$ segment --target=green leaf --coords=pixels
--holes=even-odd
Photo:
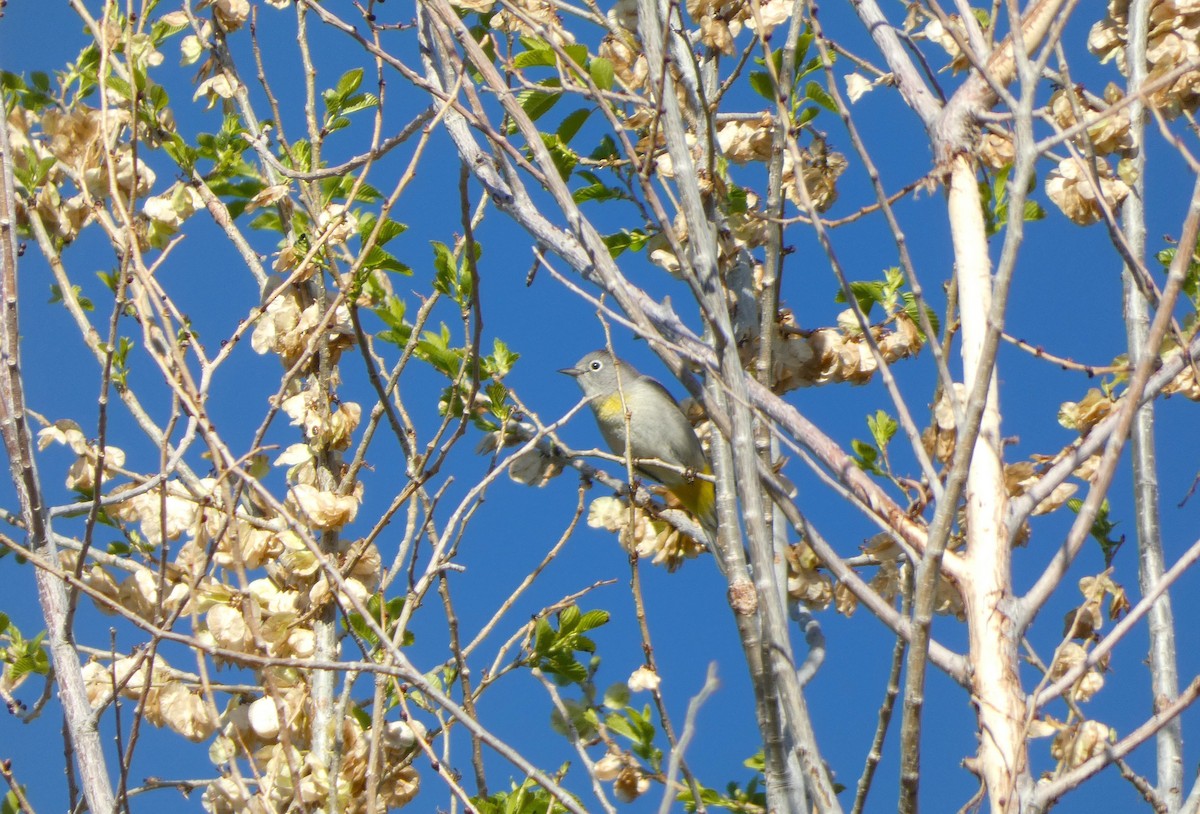
[[[553,642],[556,637],[556,633],[545,616],[536,621],[535,627],[533,645],[533,652],[539,654],[548,653]]]
[[[543,50],[553,52],[549,43],[543,39],[528,35],[522,35],[518,38],[520,43],[526,50],[533,51]]]
[[[543,668],[545,672],[553,676],[556,682],[561,685],[580,684],[587,680],[587,670],[585,666],[569,654],[561,653],[552,657],[549,665]]]
[[[562,143],[565,145],[569,144],[589,117],[592,111],[586,108],[575,111],[564,118],[557,129],[556,134]]]
[[[637,731],[631,722],[623,716],[617,713],[614,713],[606,718],[605,723],[609,730],[632,741],[637,739]]]
[[[239,198],[248,200],[252,198],[265,188],[260,180],[247,178],[215,178],[210,181],[209,185],[213,192],[223,197]]]
[[[875,304],[883,304],[886,296],[886,284],[882,281],[851,281],[849,285],[851,292],[855,298],[859,308],[865,315],[869,316]],[[846,302],[843,291],[839,291],[834,299],[839,302]]]
[[[561,93],[556,90],[554,92],[530,89],[518,92],[517,101],[532,121],[536,121],[553,107],[561,99]],[[556,77],[538,83],[541,87],[555,89],[561,86],[560,82]]]
[[[783,66],[783,49],[773,50],[770,53],[771,62],[774,69],[774,74],[777,76],[781,75]]]
[[[350,70],[343,74],[339,80],[335,88],[335,92],[342,97],[348,96],[358,89],[361,84],[364,72],[363,68],[359,67]]]
[[[589,626],[596,626],[607,621],[608,613],[592,611],[583,615],[577,606],[571,605],[556,614],[558,626],[556,631],[547,619],[543,618],[536,623],[528,663],[537,667],[546,675],[560,685],[583,684],[589,681],[589,669],[575,657],[575,652],[594,653],[596,649],[594,642],[581,634]],[[599,660],[593,656],[591,660],[593,666],[598,665]]]
[[[622,709],[627,706],[630,696],[629,686],[624,683],[618,682],[610,686],[605,692],[603,698],[603,705],[608,708],[614,710]]]
[[[530,50],[519,53],[513,57],[513,63],[515,68],[522,70],[534,67],[554,67],[557,63],[557,56],[549,47]]]
[[[568,180],[578,163],[579,156],[573,151],[556,135],[542,134],[543,143],[549,152],[552,160],[563,180]]]
[[[1026,222],[1043,220],[1046,216],[1046,212],[1038,202],[1033,200],[1026,200],[1024,207],[1024,219]]]
[[[366,109],[371,109],[377,107],[379,103],[379,98],[375,94],[369,93],[364,93],[355,96],[347,100],[341,112],[346,115]]]
[[[376,239],[376,246],[384,246],[393,239],[406,231],[408,227],[404,224],[388,218],[384,220]],[[359,230],[360,238],[365,241],[376,228],[377,218],[374,213],[366,213],[360,219],[360,226]]]
[[[402,612],[405,602],[404,597],[397,597],[384,601],[377,595],[372,595],[367,601],[366,606],[370,619],[374,621],[376,626],[383,629],[390,639],[394,637],[396,629],[396,622]],[[377,635],[365,617],[356,612],[350,612],[345,618],[346,627],[372,646],[378,646],[380,643]],[[410,646],[416,638],[407,629],[401,639],[401,646]]]
[[[447,245],[439,241],[431,241],[434,253],[435,288],[443,293],[448,293],[452,287],[452,282],[457,274],[457,266],[452,251]]]
[[[558,616],[560,633],[568,634],[573,632],[580,621],[581,613],[577,605],[570,605],[559,612]]]
[[[612,89],[614,85],[615,75],[614,67],[611,61],[605,58],[599,57],[595,57],[588,63],[588,70],[595,85],[602,91],[608,91]]]
[[[345,616],[345,624],[355,635],[373,647],[378,645],[379,641],[377,636],[368,624],[362,615],[356,612],[351,612]]]
[[[864,471],[881,476],[885,474],[879,466],[879,451],[868,442],[857,439],[852,439],[851,446],[854,456],[855,464]]]
[[[730,214],[743,214],[747,212],[749,207],[749,200],[748,191],[744,188],[730,184],[726,196],[726,212]]]
[[[762,71],[750,72],[748,80],[752,89],[761,96],[768,100],[773,102],[777,101],[777,95],[775,89],[775,84],[768,73]]]
[[[13,654],[18,647],[17,643],[9,648],[10,663],[9,672],[10,679],[14,682],[27,674],[48,675],[49,671],[49,656],[41,646],[41,642],[45,634],[41,633],[31,641],[22,641],[19,646],[20,653]]]
[[[164,150],[170,158],[178,164],[185,174],[189,174],[194,167],[199,153],[179,135],[172,133],[165,137],[162,144]]]
[[[422,334],[416,350],[418,357],[427,362],[444,375],[452,379],[457,378],[461,365],[462,351],[450,347],[450,334],[447,326],[442,324],[438,333],[431,331],[426,331]]]
[[[133,96],[132,90],[128,82],[114,75],[107,77],[107,88],[125,100],[132,100]]]
[[[592,610],[582,615],[578,622],[578,632],[586,632],[607,624],[610,619],[610,614],[602,610]]]
[[[23,77],[19,74],[7,71],[0,71],[0,85],[4,90],[13,93],[24,92],[28,87]]]
[[[471,797],[471,805],[481,814],[558,814],[563,811],[562,806],[554,800],[548,792],[531,779],[526,779],[519,788],[513,783],[511,791],[495,793],[488,797]],[[566,765],[559,770],[560,775],[566,773]]]
[[[821,85],[814,81],[809,81],[805,87],[805,97],[826,109],[834,113],[838,112],[836,101],[828,93]]]
[[[254,229],[284,233],[285,231],[281,217],[277,211],[267,210],[263,210],[250,222],[250,227]]]
[[[362,268],[369,270],[381,270],[411,276],[412,269],[382,248],[376,244],[366,255],[362,260]]]
[[[342,201],[347,201],[357,179],[353,173],[335,178],[325,179],[322,183],[322,194],[323,200],[326,204],[335,200]],[[378,201],[384,198],[379,189],[369,184],[364,183],[359,185],[354,201],[369,203]]]
[[[489,412],[497,418],[503,421],[508,419],[512,412],[512,405],[507,404],[508,396],[508,388],[498,381],[493,381],[484,388],[490,404]]]
[[[1004,201],[1007,191],[1007,185],[1009,177],[1011,173],[1011,166],[1007,166],[997,172],[995,178],[993,198],[997,201]]]
[[[809,48],[814,38],[814,36],[810,26],[806,25],[804,29],[798,36],[794,56],[794,60],[793,64],[798,66],[803,64]]]
[[[615,140],[611,136],[606,134],[601,139],[598,145],[588,157],[595,161],[604,161],[616,159],[620,156]]]
[[[928,342],[928,338],[921,326],[916,298],[912,292],[903,292],[902,299],[904,303],[904,310],[917,328],[924,340]],[[926,305],[925,312],[935,333],[940,332],[940,324],[937,313],[931,308]]]
[[[622,190],[599,183],[594,184],[574,190],[571,195],[575,203],[582,203],[588,201],[601,201],[627,198],[626,193]]]
[[[155,114],[160,113],[168,107],[170,99],[166,89],[160,85],[152,85],[145,94],[147,100],[151,106],[151,110],[142,109],[143,120],[157,129],[158,124],[153,117]]]
[[[868,416],[867,423],[877,447],[882,451],[886,448],[898,429],[898,422],[882,410],[877,410],[874,416]]]
[[[430,241],[435,253],[434,262],[435,275],[434,289],[450,297],[461,306],[465,306],[473,294],[473,277],[468,271],[468,259],[464,257],[458,261],[447,246],[437,241]],[[473,243],[474,255],[474,261],[479,259],[482,249],[480,243]]]
[[[89,312],[94,310],[94,306],[92,302],[81,294],[82,289],[81,286],[73,285],[71,286],[73,297],[83,310]],[[63,301],[63,293],[61,288],[56,284],[50,284],[51,296],[47,303],[51,304],[55,304]]]
[[[627,250],[638,251],[643,247],[649,236],[642,229],[631,230],[623,229],[619,232],[601,238],[608,248],[611,256],[615,258]]]
[[[190,27],[186,20],[180,23],[174,25],[170,25],[160,19],[154,22],[151,31],[151,38],[155,46],[161,45],[166,39],[177,34]]]
[[[797,79],[801,78],[822,68],[823,64],[819,55],[812,58],[797,69]],[[831,53],[831,63],[836,61],[836,53]]]
[[[1111,566],[1114,557],[1125,541],[1124,535],[1114,539],[1112,535],[1119,523],[1110,519],[1110,504],[1106,498],[1098,509],[1089,534],[1100,546],[1107,567]],[[1078,515],[1084,502],[1077,498],[1070,498],[1065,502],[1069,509]]]
[[[493,342],[493,353],[485,359],[484,369],[487,374],[497,379],[502,379],[510,373],[520,355],[510,350],[508,346],[497,337]]]
[[[395,296],[387,296],[384,300],[382,306],[373,312],[379,317],[389,329],[377,334],[378,338],[401,347],[406,346],[412,333],[412,326],[405,321],[406,307],[405,301]]]
[[[297,140],[291,144],[290,152],[291,156],[285,154],[280,157],[283,162],[290,168],[303,172],[309,172],[312,168],[312,151],[311,144],[306,140]]]
[[[588,57],[587,45],[576,43],[563,46],[563,50],[574,64],[574,67],[581,69],[586,65]]]
[[[351,716],[360,726],[364,732],[370,730],[372,721],[369,713],[359,704],[351,704],[349,711]]]
[[[120,276],[120,272],[115,270],[111,272],[106,272],[102,270],[96,272],[97,278],[111,291],[115,293],[117,289]]]
[[[629,739],[635,753],[657,765],[662,753],[654,746],[654,739],[657,733],[648,704],[640,711],[627,705],[620,713],[613,713],[606,717],[605,722],[610,730]]]

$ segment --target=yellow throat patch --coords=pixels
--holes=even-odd
[[[615,392],[596,404],[596,414],[601,420],[606,421],[619,420],[623,422],[628,398],[623,403],[620,392]]]

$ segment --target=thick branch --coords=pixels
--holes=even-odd
[[[27,421],[20,358],[20,334],[18,312],[15,186],[7,127],[0,128],[0,302],[0,427],[31,548],[44,558],[55,563],[59,556],[50,531],[35,461],[33,438]],[[99,735],[86,692],[78,658],[67,625],[70,602],[64,581],[39,567],[34,573],[66,726],[90,811],[107,813],[113,810],[114,796]]]
[[[1131,428],[1131,457],[1134,481],[1134,500],[1139,560],[1139,586],[1143,595],[1151,593],[1163,578],[1164,562],[1158,499],[1158,471],[1155,448],[1155,405],[1149,402],[1138,409]],[[1133,173],[1133,190],[1122,206],[1122,226],[1130,251],[1139,264],[1144,261],[1146,248],[1145,201],[1146,185],[1145,105],[1139,94],[1147,76],[1147,34],[1150,0],[1135,0],[1130,4],[1127,61],[1130,70],[1128,94],[1134,100],[1130,107]],[[1179,694],[1174,622],[1170,596],[1164,592],[1151,608],[1149,616],[1149,663],[1153,706],[1156,710],[1173,701]],[[1178,718],[1166,722],[1156,735],[1157,767],[1157,793],[1173,812],[1181,805],[1183,784],[1182,727]],[[1136,282],[1136,270],[1127,265],[1122,275],[1129,363],[1137,366],[1146,355],[1156,352],[1147,342],[1149,337],[1149,304]]]

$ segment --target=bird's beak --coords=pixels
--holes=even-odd
[[[562,374],[570,376],[576,378],[583,374],[585,371],[575,368],[567,368],[565,369],[560,369],[558,372]]]

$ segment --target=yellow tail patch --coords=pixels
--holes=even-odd
[[[685,482],[670,488],[670,492],[689,512],[693,514],[702,525],[709,529],[713,529],[716,525],[715,496],[714,483],[697,478],[690,482]]]

